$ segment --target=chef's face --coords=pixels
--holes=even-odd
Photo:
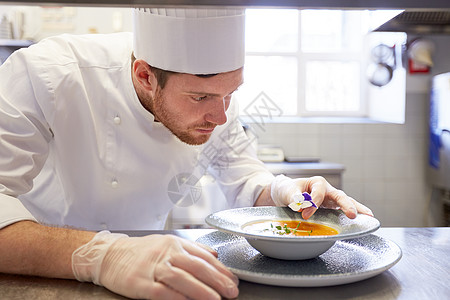
[[[189,74],[177,73],[170,75],[163,89],[158,85],[152,93],[148,93],[147,105],[147,109],[151,111],[155,117],[155,120],[162,123],[176,136],[182,141],[191,145],[199,145],[205,143],[210,137],[215,127],[223,124],[228,120],[225,113],[230,104],[232,93],[243,83],[243,68],[230,72],[222,73],[209,77],[201,77]]]

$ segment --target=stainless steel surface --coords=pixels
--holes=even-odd
[[[175,6],[189,6],[193,5],[214,6],[235,6],[258,7],[286,7],[309,8],[362,8],[397,9],[420,8],[426,9],[439,8],[449,8],[450,5],[448,0],[430,0],[426,1],[420,0],[367,0],[363,1],[359,0],[264,0],[196,0],[192,1],[186,0],[91,0],[79,0],[75,1],[63,0],[52,0],[38,1],[34,2],[30,0],[18,0],[14,1],[8,0],[4,1],[0,0],[0,3],[15,5],[56,5],[54,4],[81,6],[120,6],[125,7],[142,6],[156,6],[160,7]]]
[[[0,47],[15,47],[19,48],[23,47],[27,47],[33,44],[33,42],[28,40],[24,40],[6,39],[0,39]]]
[[[404,32],[412,34],[450,34],[450,10],[444,11],[432,11],[429,10],[425,11],[405,11],[382,25],[373,31],[392,32]]]
[[[344,165],[335,163],[321,162],[296,163],[284,162],[278,163],[265,163],[265,165],[272,174],[276,175],[283,174],[289,177],[294,178],[301,178],[315,176],[323,176],[331,184],[337,188],[342,189],[342,174],[345,169]]]
[[[344,171],[345,167],[341,164],[333,163],[321,162],[293,163],[284,162],[280,163],[265,163],[265,166],[274,174],[296,175],[307,175],[334,174],[338,174]]]
[[[400,246],[403,252],[403,257],[395,266],[379,275],[363,281],[340,286],[313,288],[297,288],[277,287],[241,281],[239,299],[365,299],[447,299],[450,294],[449,276],[450,264],[448,257],[450,246],[450,228],[380,228],[375,234],[387,239],[391,240]],[[0,274],[0,295],[2,300],[21,299],[84,299],[126,299],[103,288],[89,283],[81,283],[70,280],[61,280]],[[191,240],[195,240],[205,234],[212,232],[212,230],[200,229],[194,230],[165,231],[162,233],[172,233]],[[141,236],[153,232],[127,232],[134,235]]]

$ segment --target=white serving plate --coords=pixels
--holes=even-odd
[[[209,215],[205,220],[207,224],[221,231],[244,237],[248,243],[264,255],[274,258],[290,260],[297,260],[314,258],[330,249],[336,241],[361,237],[369,234],[377,230],[380,226],[380,222],[373,217],[360,214],[354,219],[349,219],[341,210],[326,209],[320,208],[308,221],[329,226],[339,231],[338,235],[324,236],[294,236],[278,235],[270,233],[254,233],[243,230],[246,225],[253,222],[269,220],[290,220],[305,221],[301,216],[301,214],[285,207],[247,207],[221,211]]]
[[[398,245],[393,242],[372,234],[359,238],[337,241],[333,247],[323,254],[313,259],[290,261],[270,258],[261,254],[246,242],[245,238],[224,232],[216,231],[199,238],[197,241],[214,249],[218,252],[218,259],[242,280],[269,285],[296,287],[309,287],[330,286],[350,283],[359,281],[373,277],[389,269],[401,259],[402,252]]]

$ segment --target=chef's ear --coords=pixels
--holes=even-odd
[[[154,74],[151,70],[151,67],[143,60],[136,60],[133,65],[133,76],[135,79],[140,88],[148,92],[156,91],[157,84],[157,80]]]

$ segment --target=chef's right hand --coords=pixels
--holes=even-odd
[[[113,234],[107,231],[101,231],[90,242],[75,250],[72,256],[72,266],[75,277],[80,281],[88,281],[104,286],[110,290],[126,297],[144,299],[207,299],[234,298],[238,296],[238,279],[221,263],[216,258],[217,254],[214,250],[205,248],[197,244],[172,235],[151,235],[143,237],[130,237],[120,234]]]

